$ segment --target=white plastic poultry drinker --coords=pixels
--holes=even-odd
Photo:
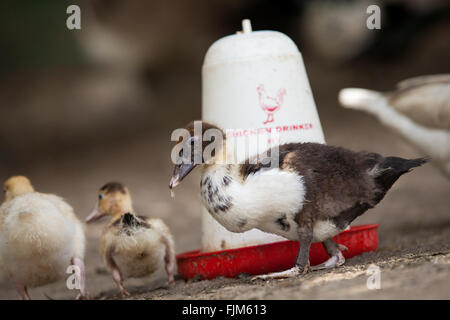
[[[253,31],[249,20],[242,20],[243,30],[220,39],[211,45],[206,54],[202,70],[202,120],[217,125],[225,131],[227,136],[227,147],[231,140],[238,146],[245,146],[244,150],[238,147],[237,160],[241,161],[250,156],[263,152],[274,145],[292,142],[311,142],[326,143],[301,54],[293,41],[285,34],[275,31]],[[211,217],[207,210],[203,207],[202,224],[203,238],[202,236],[203,251],[207,252],[268,243],[285,240],[281,237],[254,229],[243,233],[234,233],[228,231]]]

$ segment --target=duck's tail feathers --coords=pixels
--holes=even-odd
[[[413,168],[418,167],[428,162],[430,158],[405,159],[398,157],[385,157],[378,165],[378,173],[375,178],[375,181],[380,188],[385,192],[387,191],[400,176],[412,170]]]
[[[346,88],[341,90],[340,91],[338,97],[339,102],[343,107],[348,108],[360,110],[369,110],[375,108],[381,103],[385,103],[386,99],[383,93],[371,90],[359,88]]]

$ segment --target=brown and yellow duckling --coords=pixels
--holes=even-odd
[[[111,221],[103,231],[100,241],[100,253],[111,273],[123,296],[130,295],[123,287],[123,279],[128,278],[141,278],[152,274],[164,266],[168,276],[169,285],[174,283],[175,256],[174,241],[169,229],[161,219],[141,216],[137,216],[133,209],[131,196],[127,188],[116,182],[111,182],[104,185],[98,192],[98,203],[93,212],[86,218],[86,222],[92,222],[106,215],[112,216]]]

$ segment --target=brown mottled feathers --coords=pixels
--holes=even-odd
[[[396,180],[404,173],[408,171],[413,167],[426,163],[425,159],[408,160],[394,157],[383,158],[380,154],[365,152],[354,152],[344,148],[315,143],[291,143],[279,146],[279,166],[282,170],[295,171],[301,176],[306,189],[305,203],[298,219],[309,221],[308,224],[315,220],[322,220],[340,217],[346,221],[335,221],[342,225],[351,221],[364,212],[378,203]],[[265,168],[269,168],[271,164],[251,164],[247,162],[241,165],[240,172],[244,179],[249,175]]]

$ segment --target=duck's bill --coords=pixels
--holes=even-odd
[[[171,179],[169,184],[169,188],[172,189],[176,187],[194,168],[196,165],[192,163],[190,164],[183,164],[175,165],[173,175]]]
[[[104,216],[105,214],[101,212],[99,208],[97,206],[88,216],[85,220],[86,223],[92,222],[97,220]]]

